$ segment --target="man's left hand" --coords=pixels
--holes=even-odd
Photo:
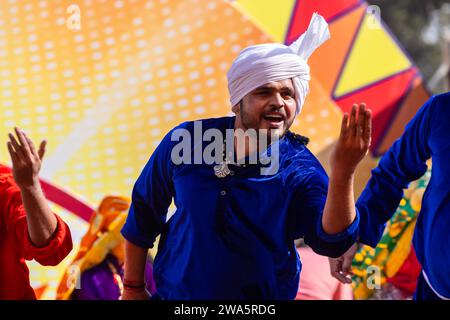
[[[331,156],[330,163],[332,174],[336,174],[340,176],[353,174],[359,162],[367,155],[371,142],[371,134],[372,128],[371,115],[371,111],[366,109],[366,105],[363,103],[359,105],[354,104],[349,118],[347,112],[343,117],[340,136],[337,142],[334,150]]]

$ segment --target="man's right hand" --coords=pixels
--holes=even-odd
[[[16,127],[15,131],[17,138],[11,133],[9,133],[9,140],[7,144],[8,149],[12,162],[12,171],[15,181],[21,190],[28,189],[40,189],[39,178],[39,172],[41,168],[42,162],[45,152],[46,142],[45,140],[41,142],[38,150],[36,150],[32,140],[26,135],[24,131]]]
[[[353,275],[351,269],[351,265],[354,257],[358,249],[358,244],[354,243],[341,257],[337,258],[329,258],[330,269],[331,275],[342,283],[347,284],[352,284],[351,275]]]

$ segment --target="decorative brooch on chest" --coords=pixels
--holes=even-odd
[[[214,166],[214,170],[215,174],[218,178],[224,178],[228,175],[229,175],[231,171],[230,170],[228,167],[228,162],[226,162]]]
[[[230,174],[231,172],[228,166],[231,162],[229,158],[233,156],[232,155],[231,151],[229,157],[225,157],[225,153],[224,151],[223,155],[225,158],[225,159],[222,163],[218,164],[213,167],[215,175],[219,178],[224,178]],[[225,151],[225,141],[223,147]]]

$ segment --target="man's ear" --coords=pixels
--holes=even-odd
[[[239,114],[240,108],[242,103],[242,99],[240,102],[232,107],[232,113],[233,111],[236,115]]]

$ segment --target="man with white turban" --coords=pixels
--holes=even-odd
[[[330,182],[319,162],[306,147],[307,139],[288,131],[296,115],[300,112],[308,91],[309,69],[306,61],[313,51],[329,37],[327,25],[322,16],[314,15],[307,31],[289,47],[281,44],[261,44],[244,49],[236,59],[228,72],[229,89],[234,116],[183,123],[171,131],[155,150],[134,186],[129,214],[122,233],[126,240],[126,249],[123,299],[144,299],[150,296],[145,290],[144,271],[148,248],[153,247],[156,236],[161,235],[154,266],[157,296],[163,299],[293,299],[297,292],[301,265],[293,240],[301,238],[319,254],[335,257],[345,252],[355,240],[359,222],[353,196],[353,179],[355,168],[367,152],[370,144],[371,114],[363,105],[353,107],[350,117],[344,115],[341,133],[331,160],[331,172]],[[204,133],[203,140],[210,141],[226,136],[224,144],[220,141],[219,161],[189,162],[191,155],[204,156],[210,151],[210,146],[197,139],[199,131]],[[261,171],[262,163],[270,155],[278,160],[269,163],[269,167],[277,167],[267,175]],[[167,210],[173,199],[177,209],[167,222]],[[251,132],[257,132],[240,140],[238,132]],[[268,137],[271,145],[265,148],[258,143]],[[248,160],[256,154],[259,160],[255,163]],[[187,143],[190,148],[179,148]]]
[[[241,52],[234,62],[227,74],[228,80],[228,86],[231,98],[230,100],[232,107],[237,104],[250,92],[260,86],[268,83],[282,80],[291,79],[295,92],[295,98],[297,105],[296,114],[300,113],[309,89],[310,71],[307,61],[310,55],[324,42],[328,40],[330,36],[327,24],[320,15],[314,14],[311,20],[309,29],[293,43],[289,46],[273,43],[256,45],[248,47]]]

